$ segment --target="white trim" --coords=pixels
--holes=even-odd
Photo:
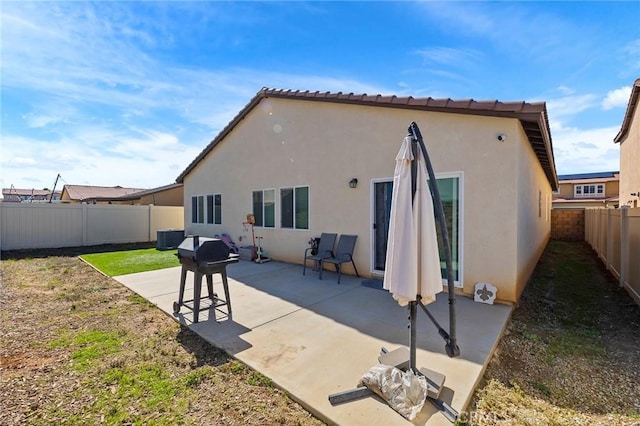
[[[212,194],[207,194],[205,204],[205,225],[222,225],[222,193],[214,193]],[[220,206],[220,223],[215,222],[216,217],[215,216],[215,197],[219,195],[221,201]],[[208,222],[209,216],[209,205],[208,200],[210,196],[212,199],[212,209],[211,214],[213,222]]]
[[[458,178],[458,274],[458,280],[454,281],[455,287],[462,288],[464,281],[464,218],[465,214],[464,205],[464,171],[452,172],[436,173],[436,179]],[[374,269],[375,267],[375,231],[372,226],[375,220],[375,183],[393,182],[393,177],[389,178],[375,178],[370,180],[370,271],[372,275],[379,276],[383,275],[384,271]],[[443,286],[448,283],[443,278]]]
[[[284,189],[293,189],[293,227],[289,228],[282,227],[282,217],[281,217],[278,225],[278,229],[289,231],[299,231],[306,232],[310,231],[311,227],[311,194],[310,185],[296,185],[292,186],[286,186],[280,187],[277,196],[277,201],[281,203],[281,191]],[[308,206],[307,228],[297,228],[295,221],[295,211],[296,207],[295,202],[295,190],[298,188],[307,188],[308,196],[307,202]]]
[[[603,183],[589,183],[587,184],[583,183],[578,184],[574,184],[574,198],[605,198],[606,185]],[[595,187],[595,192],[591,193],[592,192],[585,193],[584,191],[585,187],[591,187],[591,186]],[[597,192],[601,188],[603,192]],[[578,193],[578,188],[580,188],[580,193]]]
[[[458,258],[458,280],[454,282],[456,288],[463,288],[464,278],[464,219],[465,215],[464,204],[464,171],[459,171],[457,172],[453,172],[435,173],[437,179],[458,178]],[[446,280],[443,279],[443,285],[447,284]]]
[[[250,199],[250,207],[249,212],[253,214],[253,193],[259,191],[263,193],[262,201],[262,205],[263,213],[262,211],[263,221],[264,225],[264,220],[265,215],[264,208],[264,191],[274,191],[274,226],[272,227],[266,227],[263,225],[261,226],[254,225],[255,228],[264,229],[278,229],[277,223],[278,203],[278,193],[276,188],[266,188],[264,189],[259,189],[251,190]]]
[[[206,212],[206,198],[208,194],[198,194],[191,196],[191,211],[190,224],[195,225],[208,225],[207,221]],[[193,198],[196,198],[196,222],[193,222]],[[202,212],[200,212],[200,207],[199,200],[202,199]],[[197,221],[202,217],[202,221]]]
[[[375,219],[375,184],[378,183],[393,182],[393,176],[386,178],[377,178],[371,179],[370,184],[370,253],[370,271],[372,275],[377,276],[382,276],[384,273],[384,271],[378,270],[375,269],[375,246],[376,242],[375,235],[375,230],[373,226]]]

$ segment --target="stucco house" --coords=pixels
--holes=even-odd
[[[73,203],[77,204],[81,203],[96,204],[131,204],[129,203],[120,203],[115,200],[121,197],[133,194],[145,190],[136,188],[126,188],[119,186],[108,187],[104,186],[84,185],[79,185],[65,184],[62,189],[61,202],[66,203]]]
[[[174,183],[151,189],[127,188],[119,186],[110,187],[86,185],[64,185],[61,197],[61,202],[66,203],[108,204],[129,205],[147,205],[151,204],[161,206],[183,206],[183,185],[179,183]]]
[[[638,104],[640,97],[640,77],[634,82],[621,129],[613,141],[620,144],[620,206],[640,207],[640,108],[638,108]]]
[[[183,185],[178,183],[174,183],[154,188],[119,197],[118,200],[120,202],[138,205],[175,206],[183,206],[184,198],[183,189]]]
[[[553,194],[552,209],[583,209],[589,207],[594,207],[617,208],[619,204],[619,190],[620,172],[616,171],[585,173],[565,175],[558,175],[559,187]]]
[[[476,282],[488,282],[498,287],[498,300],[514,302],[518,299],[550,236],[551,193],[558,187],[546,106],[542,103],[461,100],[264,89],[258,92],[177,178],[177,183],[184,183],[185,233],[209,236],[226,232],[242,245],[249,244],[243,224],[249,212],[256,217],[255,233],[263,237],[263,246],[273,259],[300,264],[309,239],[325,232],[358,235],[354,258],[361,276],[382,276],[384,267],[392,182],[397,152],[412,120],[420,126],[438,181],[450,229],[456,284],[465,294],[472,295]],[[350,266],[345,265],[345,272],[354,273]]]

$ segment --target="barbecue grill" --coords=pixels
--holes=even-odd
[[[193,311],[193,323],[198,323],[199,311],[208,309],[213,310],[226,305],[228,315],[231,316],[231,307],[226,270],[226,265],[239,262],[239,256],[230,252],[228,247],[221,239],[195,236],[187,236],[178,247],[177,255],[182,266],[179,295],[179,300],[173,304],[174,315],[179,313],[182,305]],[[184,300],[184,294],[187,271],[194,272],[194,294],[192,300]],[[225,296],[225,300],[220,298],[213,292],[213,274],[221,274]],[[201,292],[203,275],[206,276],[208,296],[202,297]],[[210,306],[201,308],[201,300],[207,298],[211,300]]]

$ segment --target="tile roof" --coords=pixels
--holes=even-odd
[[[633,85],[632,90],[623,121],[621,128],[619,132],[614,139],[615,143],[621,142],[626,136],[629,130],[636,106],[640,97],[640,78],[635,80]]]
[[[51,195],[51,190],[24,189],[16,188],[2,188],[2,194],[6,196],[10,195],[27,196],[27,197],[32,196],[47,196]],[[53,193],[59,195],[62,191],[56,191]]]
[[[603,198],[605,197],[597,198],[554,198],[551,203],[565,203],[569,204],[576,203],[574,204],[585,203],[603,203],[603,204],[616,202],[619,201],[619,196],[612,196],[614,197]]]
[[[64,185],[63,190],[63,194],[66,190],[69,199],[80,201],[103,199],[114,199],[146,190],[145,189],[131,188],[124,188],[120,186],[109,187],[84,185]]]
[[[158,187],[145,190],[140,190],[137,192],[119,197],[119,199],[123,200],[138,199],[144,196],[155,194],[163,191],[181,187],[184,185],[181,183],[174,183]]]
[[[279,98],[373,106],[453,113],[513,118],[520,120],[524,130],[552,188],[556,189],[558,185],[553,154],[551,136],[545,102],[528,103],[522,101],[514,102],[501,102],[496,100],[486,101],[477,101],[472,99],[460,100],[426,97],[427,98],[401,97],[393,95],[372,95],[337,92],[329,92],[289,90],[262,88],[248,103],[187,167],[178,177],[176,181],[181,182],[199,162],[245,118],[247,114],[265,98]]]

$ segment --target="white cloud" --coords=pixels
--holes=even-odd
[[[414,53],[422,57],[425,64],[428,65],[435,64],[446,65],[456,67],[467,67],[478,62],[482,58],[483,54],[479,51],[473,49],[465,48],[435,47],[429,47],[417,50]]]
[[[582,173],[619,170],[619,146],[612,141],[619,130],[619,127],[610,127],[589,129],[585,130],[572,127],[564,127],[551,124],[556,169],[558,174]]]
[[[286,89],[345,91],[374,94],[391,92],[385,88],[369,85],[349,77],[341,78],[338,71],[332,76],[281,73],[261,69],[241,68],[202,69],[172,62],[153,50],[172,42],[172,32],[177,29],[169,14],[133,15],[118,2],[102,3],[23,3],[4,4],[2,12],[2,88],[21,95],[25,110],[16,113],[30,137],[19,137],[18,124],[2,130],[2,185],[46,187],[59,172],[68,183],[141,187],[159,186],[173,181],[196,156],[263,86]],[[163,9],[166,5],[150,3],[151,7]],[[206,19],[217,19],[213,12]],[[16,158],[33,159],[14,162]],[[194,17],[203,15],[194,11]]]
[[[621,70],[620,75],[625,78],[627,78],[630,76],[636,76],[640,70],[640,38],[628,42],[623,48],[622,53],[626,59],[625,59],[628,64],[627,68]]]
[[[558,86],[556,90],[561,94],[564,96],[572,95],[575,93],[575,89],[565,86]]]
[[[568,117],[576,115],[586,110],[594,107],[597,105],[598,97],[593,94],[585,94],[583,95],[577,95],[565,96],[560,98],[552,99],[547,102],[547,107],[551,121],[552,120],[560,121]]]
[[[631,90],[631,86],[626,86],[608,92],[605,98],[602,102],[601,107],[605,110],[609,110],[618,107],[626,107],[630,98]]]
[[[70,135],[47,140],[23,138],[3,135],[2,175],[1,180],[2,187],[9,187],[12,183],[15,187],[39,189],[50,186],[59,172],[65,183],[147,188],[165,185],[172,182],[204,147],[187,146],[174,135],[150,129],[138,129],[128,130],[92,127],[87,127],[77,129]]]

